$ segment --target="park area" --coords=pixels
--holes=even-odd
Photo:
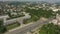
[[[46,11],[48,10],[44,10],[41,8],[37,10],[33,9],[26,8],[25,12],[28,13],[30,13],[31,17],[31,18],[24,21],[25,24],[28,23],[39,20],[41,17],[47,18],[51,18],[52,17],[56,15],[52,13],[55,13],[51,10]]]

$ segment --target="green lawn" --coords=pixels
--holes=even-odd
[[[17,23],[15,24],[9,25],[6,27],[8,31],[9,30],[15,28],[19,26],[21,26]]]

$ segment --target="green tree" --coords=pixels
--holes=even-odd
[[[5,33],[3,32],[7,31],[6,27],[3,25],[3,21],[1,19],[0,22],[0,34]]]
[[[57,34],[58,32],[57,33],[58,27],[59,26],[57,26],[52,23],[51,24],[47,24],[42,26],[39,32],[41,34]]]
[[[8,13],[7,11],[8,16],[11,17],[12,17],[11,14],[10,10]]]

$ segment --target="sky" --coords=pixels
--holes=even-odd
[[[1,1],[42,1],[53,2],[60,2],[60,0],[0,0]]]

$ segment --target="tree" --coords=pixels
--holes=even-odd
[[[3,25],[3,21],[1,19],[0,22],[0,34],[5,33],[3,32],[7,31],[6,27]]]
[[[7,13],[9,17],[12,17],[11,14],[10,10],[8,13]]]
[[[52,23],[51,24],[47,24],[42,26],[39,32],[41,34],[57,34],[58,32],[57,33],[58,27],[59,26],[57,26]]]

